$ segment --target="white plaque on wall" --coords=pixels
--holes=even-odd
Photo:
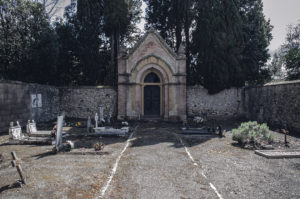
[[[40,94],[31,94],[31,100],[32,108],[41,108],[42,106],[42,95]]]

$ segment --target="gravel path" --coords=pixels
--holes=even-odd
[[[131,198],[143,199],[154,198],[178,199],[199,198],[235,199],[246,198],[275,198],[300,199],[300,159],[268,159],[254,154],[254,150],[242,149],[234,145],[231,138],[230,127],[223,126],[228,130],[223,138],[213,137],[203,138],[188,138],[181,135],[178,124],[160,123],[141,123],[134,133],[131,139],[113,137],[95,138],[78,138],[78,143],[83,145],[100,140],[106,144],[104,149],[105,155],[70,155],[62,154],[52,155],[48,153],[52,146],[5,145],[8,140],[8,136],[0,136],[0,153],[4,154],[7,161],[10,157],[9,152],[15,150],[23,162],[23,167],[29,184],[22,188],[11,188],[7,187],[18,179],[15,168],[10,168],[5,166],[8,162],[0,164],[0,198],[99,198],[101,191],[106,185],[115,167],[115,172],[108,185],[103,198]],[[299,138],[288,136],[291,148],[300,149]],[[278,143],[283,139],[283,135],[273,132]]]
[[[138,128],[131,142],[131,145],[124,154],[120,162],[117,172],[112,181],[111,185],[108,189],[104,198],[170,198],[174,199],[201,198],[218,198],[216,194],[210,186],[210,182],[201,175],[201,169],[193,164],[186,153],[184,148],[174,134],[179,129],[172,127],[155,127],[144,124],[142,127]]]

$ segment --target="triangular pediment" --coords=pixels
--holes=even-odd
[[[177,55],[174,51],[166,42],[160,35],[158,32],[152,29],[148,31],[147,31],[141,39],[136,43],[134,47],[129,50],[128,57],[135,53],[145,42],[146,41],[147,41],[149,37],[153,37],[152,42],[154,42],[158,44],[161,48],[165,49],[168,53],[169,54],[175,58],[177,57]]]

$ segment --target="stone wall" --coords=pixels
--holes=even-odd
[[[60,106],[61,110],[65,111],[67,117],[76,118],[80,118],[85,119],[89,116],[93,117],[97,111],[99,115],[99,107],[102,106],[104,107],[104,118],[112,111],[112,116],[116,116],[116,106],[117,94],[116,90],[110,87],[97,86],[90,87],[86,87],[82,86],[80,87],[64,87],[60,88]]]
[[[213,95],[209,95],[207,90],[200,86],[191,86],[187,88],[187,112],[189,117],[199,116],[203,114],[206,114],[208,118],[218,119],[222,119],[235,118],[243,116],[244,112],[243,105],[243,89],[233,88],[224,90],[218,93]]]
[[[49,121],[55,119],[59,111],[59,91],[56,87],[44,85],[34,84],[29,84],[20,82],[12,81],[1,81],[0,84],[0,131],[4,131],[8,130],[10,121],[15,121],[13,122],[19,121],[22,126],[26,125],[27,120],[33,119],[39,122]],[[41,98],[41,102],[37,108],[32,105],[32,95],[37,95],[35,94],[40,94]]]
[[[287,126],[287,128],[293,131],[300,132],[300,81],[292,81],[290,82],[286,82],[274,84],[266,85],[261,87],[245,88],[245,103],[247,118],[261,122],[266,122],[270,125],[275,126]]]
[[[33,119],[40,122],[55,120],[60,111],[64,110],[67,117],[80,118],[86,119],[89,116],[93,116],[99,109],[101,105],[104,107],[104,115],[107,116],[110,111],[116,117],[116,111],[117,93],[115,89],[108,87],[66,87],[58,88],[51,86],[10,81],[0,81],[0,131],[7,131],[11,121],[19,121],[23,127],[28,119]],[[250,87],[242,89],[238,89],[234,88],[225,90],[217,94],[209,95],[206,89],[199,86],[187,87],[187,112],[189,117],[198,116],[205,112],[209,118],[222,119],[236,118],[245,116],[250,120],[256,120],[260,122],[266,122],[270,125],[275,126],[282,126],[286,125],[290,130],[300,132],[300,81],[280,83],[258,87]],[[31,94],[41,94],[41,107],[32,108]]]

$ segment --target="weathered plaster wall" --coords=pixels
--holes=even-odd
[[[34,84],[29,84],[20,82],[12,81],[2,81],[0,84],[0,131],[7,131],[9,127],[9,123],[12,121],[19,121],[22,126],[26,125],[27,120],[33,119],[39,122],[49,121],[55,119],[59,111],[59,91],[56,87],[44,85]],[[42,98],[42,106],[37,108],[33,108],[31,104],[31,94],[41,94]]]
[[[117,115],[116,114],[116,106],[117,94],[116,90],[110,87],[96,86],[86,87],[82,86],[80,87],[64,87],[60,88],[60,109],[66,113],[66,117],[79,118],[86,119],[89,115],[93,118],[96,112],[99,114],[99,107],[102,106],[104,107],[104,117],[106,117],[111,110],[113,116]]]
[[[293,131],[300,132],[300,81],[290,81],[292,82],[287,82],[270,85],[266,85],[262,87],[245,88],[245,106],[247,110],[247,118],[261,122],[266,122],[270,125],[277,126],[285,126]]]
[[[187,107],[188,117],[192,117],[201,115],[206,114],[208,118],[221,119],[235,118],[239,117],[243,115],[243,89],[233,88],[224,90],[219,93],[213,95],[209,95],[206,89],[200,86],[187,87]]]

